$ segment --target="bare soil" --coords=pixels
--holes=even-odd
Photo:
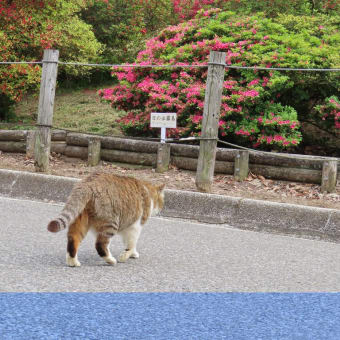
[[[321,193],[319,185],[272,180],[266,179],[262,176],[257,176],[250,173],[247,179],[241,183],[234,180],[233,176],[219,174],[215,175],[211,193],[222,195],[262,200],[336,209],[340,209],[340,183],[338,181],[335,193],[327,194]],[[191,171],[186,171],[173,167],[167,172],[162,174],[156,173],[154,169],[143,167],[138,167],[125,164],[117,164],[102,162],[98,166],[92,167],[88,167],[86,161],[78,159],[57,155],[52,155],[50,159],[50,169],[49,174],[60,176],[64,176],[78,178],[83,178],[94,172],[102,171],[131,176],[159,183],[165,183],[168,189],[173,189],[191,191],[197,191],[195,184],[195,173]],[[35,172],[33,160],[28,158],[23,154],[5,153],[0,151],[0,168],[23,171]]]

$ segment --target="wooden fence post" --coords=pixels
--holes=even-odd
[[[330,193],[335,192],[336,188],[337,174],[337,160],[328,160],[323,162],[322,176],[321,191],[322,192],[326,192]]]
[[[249,151],[245,150],[238,150],[236,154],[235,160],[234,163],[234,176],[237,181],[242,181],[246,179],[248,175],[249,171]]]
[[[91,166],[95,166],[99,164],[100,160],[101,145],[101,141],[100,138],[96,137],[90,137],[88,141],[88,165]]]
[[[169,169],[170,157],[170,151],[171,145],[169,144],[164,143],[160,143],[158,144],[157,157],[157,161],[156,172],[158,173],[162,173],[168,170]]]
[[[196,186],[198,190],[205,192],[211,192],[211,187],[213,180],[215,164],[216,151],[218,132],[218,126],[224,78],[226,54],[225,52],[221,52],[211,51],[209,59],[209,64],[207,81],[206,86],[204,107],[201,138],[208,138],[200,141],[200,145],[199,154],[196,177]]]
[[[26,157],[31,158],[35,157],[34,156],[35,142],[36,134],[36,130],[29,130],[27,131],[26,142]]]
[[[38,114],[38,129],[36,133],[35,145],[35,149],[34,153],[35,157],[35,170],[38,172],[47,172],[49,168],[49,162],[51,139],[51,130],[53,118],[53,112],[55,93],[57,74],[59,51],[57,50],[44,50],[42,74],[41,80],[39,101]]]

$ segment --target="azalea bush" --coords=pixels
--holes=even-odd
[[[149,129],[150,112],[178,112],[178,129],[168,129],[168,135],[175,137],[200,135],[202,121],[207,67],[179,67],[184,64],[191,64],[199,66],[207,65],[209,53],[213,50],[226,52],[226,65],[274,67],[314,68],[331,67],[339,62],[339,33],[333,29],[335,24],[321,16],[318,18],[320,25],[309,32],[301,28],[299,32],[294,31],[295,27],[291,27],[293,18],[280,18],[276,21],[259,16],[238,18],[233,12],[225,12],[215,9],[201,12],[196,18],[180,25],[166,28],[156,37],[149,40],[145,49],[138,54],[135,64],[156,65],[169,64],[179,66],[174,68],[142,68],[137,66],[113,69],[113,76],[119,81],[118,85],[99,91],[102,98],[111,102],[112,106],[127,113],[120,121],[121,128],[126,134],[133,135],[155,136],[159,133],[157,129]],[[299,117],[300,113],[299,109],[307,103],[321,101],[340,84],[333,74],[282,72],[267,70],[239,70],[226,68],[219,125],[219,138],[249,146],[274,149],[282,149],[298,145],[301,140]],[[302,27],[308,21],[307,17],[297,21]],[[323,83],[320,91],[318,83]]]
[[[315,114],[317,115],[320,120],[321,117],[322,124],[320,124],[320,126],[329,131],[340,131],[340,100],[339,98],[335,96],[331,96],[331,97],[325,99],[324,103],[319,105],[315,106]]]

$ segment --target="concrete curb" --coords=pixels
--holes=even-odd
[[[162,212],[162,216],[196,220],[201,222],[226,224],[243,229],[259,231],[268,231],[283,234],[290,234],[332,241],[340,241],[340,210],[320,208],[255,200],[216,195],[174,190],[166,190],[165,206]],[[7,197],[33,199],[58,202],[65,202],[73,186],[79,179],[8,170],[0,170],[0,194]]]

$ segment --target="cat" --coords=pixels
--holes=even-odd
[[[97,235],[95,246],[98,254],[109,264],[114,266],[117,262],[109,250],[110,239],[116,234],[121,235],[126,248],[119,257],[119,262],[124,262],[130,258],[138,258],[139,254],[135,248],[143,226],[151,215],[158,214],[164,205],[164,185],[154,185],[146,181],[139,180],[135,178],[106,173],[95,173],[82,180],[75,185],[63,209],[58,217],[50,221],[47,228],[51,232],[57,232],[68,228],[66,262],[68,266],[77,267],[81,265],[77,256],[79,245],[91,228]]]

